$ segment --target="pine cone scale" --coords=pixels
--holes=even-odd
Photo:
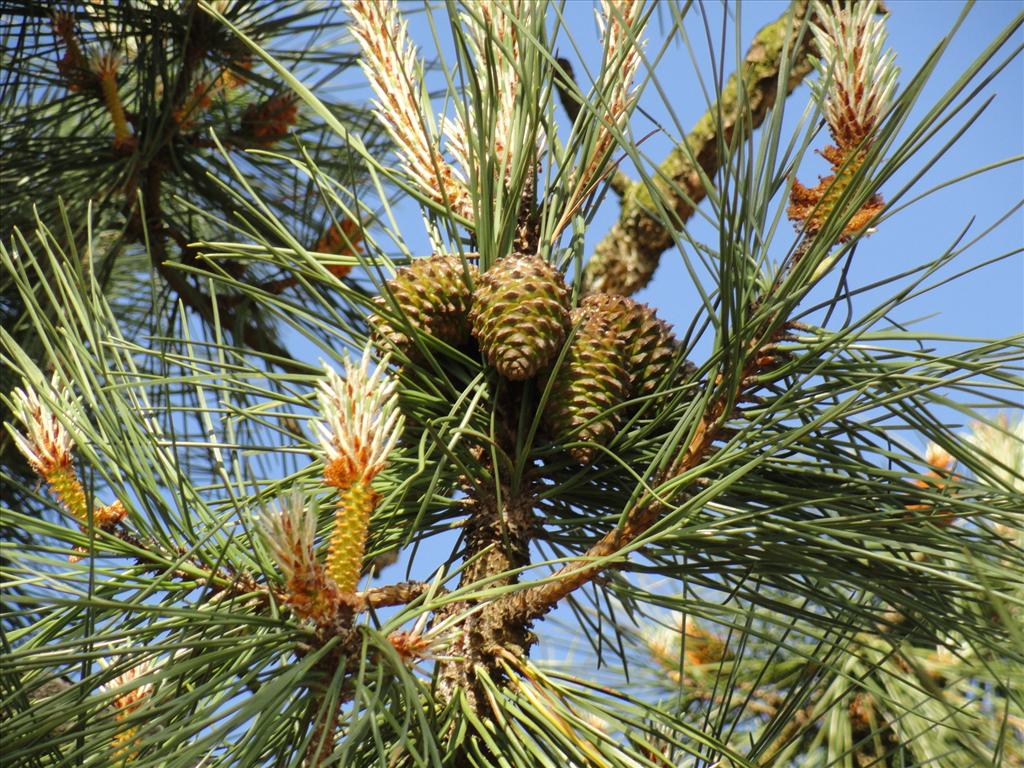
[[[478,282],[469,318],[472,333],[479,343],[484,359],[508,380],[518,381],[529,379],[550,362],[561,348],[569,327],[569,293],[560,272],[538,256],[512,255],[497,262]]]
[[[466,282],[466,273],[462,261],[456,256],[438,254],[415,261],[409,266],[398,270],[397,275],[386,283],[391,296],[378,296],[372,299],[378,310],[372,321],[376,342],[384,347],[396,348],[413,360],[419,357],[416,344],[407,331],[424,332],[455,347],[463,346],[469,339],[468,312],[472,299],[472,293]],[[475,280],[476,270],[470,264],[469,277]],[[395,318],[396,306],[405,318]]]

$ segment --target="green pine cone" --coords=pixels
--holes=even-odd
[[[409,266],[399,269],[395,277],[387,282],[388,288],[405,317],[405,323],[395,319],[394,305],[385,294],[373,299],[379,313],[371,318],[376,343],[383,348],[395,347],[414,359],[418,357],[416,346],[408,334],[411,329],[425,332],[455,347],[465,344],[469,339],[468,314],[472,300],[472,293],[466,282],[463,263],[458,256],[437,254],[411,262]],[[469,264],[469,276],[475,280],[477,269]]]
[[[576,331],[563,358],[562,364],[555,374],[543,416],[545,425],[555,440],[564,441],[577,440],[600,445],[609,443],[624,419],[622,410],[609,411],[629,397],[630,378],[625,366],[626,358],[618,330],[606,315],[591,306],[582,306],[573,311],[572,318]],[[587,446],[575,446],[568,449],[571,455],[582,463],[590,463],[597,449]]]
[[[557,355],[564,341],[569,325],[569,291],[560,272],[538,256],[513,255],[500,260],[478,280],[470,315],[471,331],[478,342],[484,359],[507,379],[517,381],[531,378]]]
[[[676,353],[677,343],[668,324],[658,318],[653,309],[630,298],[611,294],[595,293],[585,297],[581,303],[581,307],[605,317],[616,333],[625,356],[625,365],[630,377],[629,385],[631,396],[647,395],[654,391],[670,368]]]

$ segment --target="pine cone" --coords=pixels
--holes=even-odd
[[[563,344],[569,325],[569,291],[560,272],[538,256],[523,256],[513,255],[500,260],[478,280],[470,316],[471,329],[487,362],[492,365],[507,379],[518,381],[532,377],[555,357]]]
[[[618,330],[606,314],[591,305],[578,307],[571,315],[576,330],[560,367],[555,374],[543,416],[546,427],[554,439],[561,441],[578,440],[603,445],[609,442],[622,422],[623,412],[609,410],[629,397],[630,379],[625,366],[627,360]],[[582,463],[590,463],[597,449],[587,446],[576,446],[568,449],[571,455]]]
[[[594,293],[585,297],[581,303],[581,307],[605,317],[616,333],[625,357],[624,365],[630,376],[629,385],[631,396],[647,395],[654,391],[671,366],[676,353],[677,343],[668,324],[658,318],[653,309],[630,298],[612,294]]]
[[[373,298],[379,313],[371,318],[376,343],[385,348],[394,346],[413,359],[418,357],[416,345],[407,333],[408,327],[425,332],[455,347],[465,344],[469,339],[468,313],[472,299],[472,293],[464,278],[464,265],[458,256],[437,254],[413,261],[410,266],[399,269],[395,277],[386,283],[397,305],[405,315],[404,321],[390,319],[395,315],[394,306],[388,297],[383,295]],[[476,279],[476,268],[469,264],[469,276]]]

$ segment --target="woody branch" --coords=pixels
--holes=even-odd
[[[707,188],[725,160],[719,148],[735,143],[761,125],[776,100],[780,75],[788,61],[792,62],[783,91],[785,96],[790,94],[813,68],[808,56],[812,36],[802,27],[810,3],[801,0],[794,3],[780,18],[757,33],[740,69],[726,84],[719,99],[661,164],[653,175],[657,198],[648,186],[638,182],[625,187],[619,220],[596,247],[583,275],[583,292],[602,292],[632,295],[649,283],[664,252],[675,243],[671,232],[659,221],[658,211],[662,206],[673,214],[679,227],[688,220],[707,193]]]

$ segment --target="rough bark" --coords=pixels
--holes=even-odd
[[[473,501],[473,510],[467,523],[463,560],[468,563],[461,574],[460,589],[476,584],[482,589],[491,589],[516,583],[518,576],[512,572],[527,565],[529,561],[528,545],[534,521],[531,497],[527,492],[510,496],[505,488],[502,497],[488,496]],[[527,623],[514,614],[513,606],[500,599],[488,603],[462,623],[463,635],[448,653],[458,660],[443,662],[438,677],[438,693],[442,701],[448,702],[461,692],[474,710],[479,711],[484,700],[478,676],[481,671],[494,677],[499,676],[495,659],[495,650],[501,648],[517,655],[525,655],[534,639]],[[440,613],[438,622],[473,609],[477,601],[463,600],[448,604]]]

